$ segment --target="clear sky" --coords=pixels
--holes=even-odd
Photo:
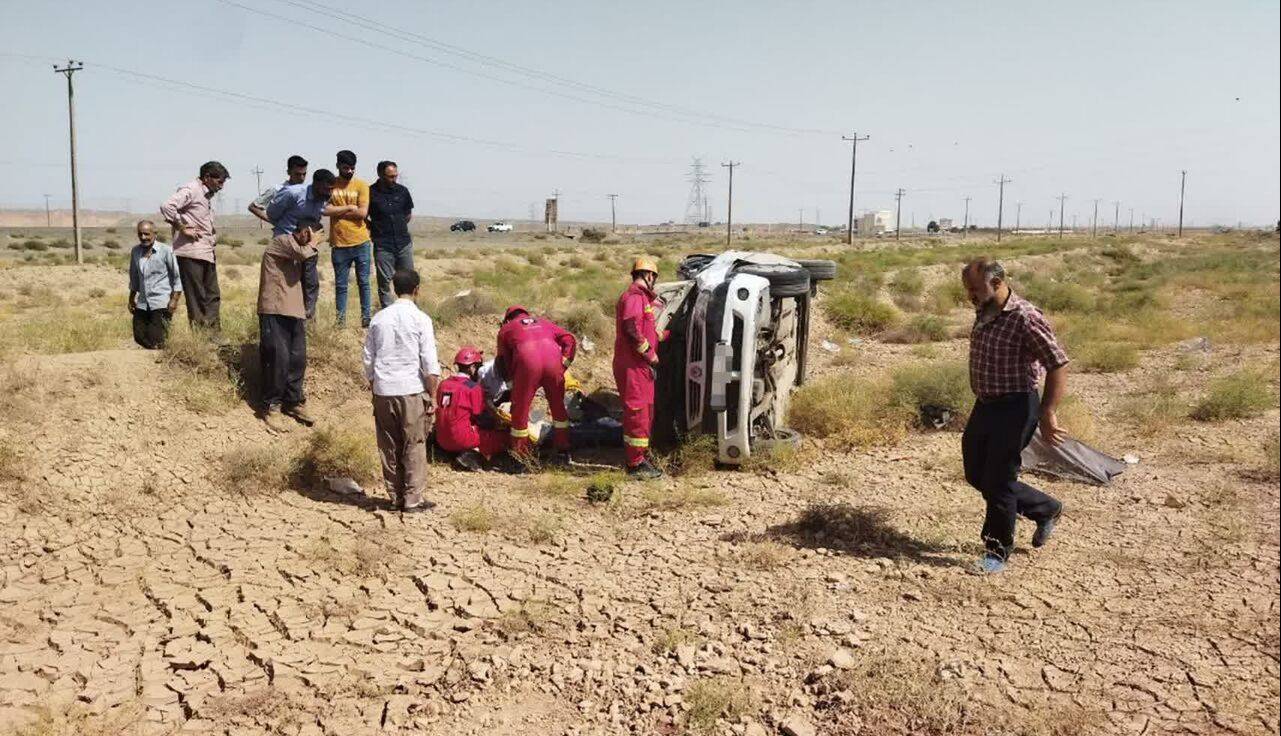
[[[396,159],[422,214],[519,219],[559,188],[563,219],[609,219],[608,193],[618,193],[619,222],[679,221],[685,212],[690,158],[700,156],[710,166],[713,218],[725,217],[725,160],[742,161],[734,176],[735,221],[813,222],[817,208],[827,224],[844,222],[850,153],[841,133],[871,135],[860,147],[857,209],[891,209],[894,189],[904,188],[903,222],[961,216],[969,195],[972,221],[995,224],[998,175],[1006,174],[1006,223],[1022,201],[1022,223],[1043,224],[1066,192],[1068,217],[1088,221],[1098,198],[1101,222],[1110,223],[1118,199],[1123,225],[1129,216],[1175,220],[1180,169],[1188,169],[1187,219],[1197,224],[1274,223],[1281,198],[1280,4],[1262,0],[1131,2],[864,2],[851,0],[622,3],[593,0],[464,2],[301,0],[0,0],[5,46],[0,52],[0,168],[6,173],[0,206],[42,206],[46,192],[63,207],[69,200],[65,81],[48,66],[56,58],[84,59],[76,90],[83,207],[149,210],[207,159],[221,160],[233,173],[224,201],[245,204],[255,194],[254,165],[264,168],[263,184],[279,182],[289,153],[331,168],[336,149],[356,150],[361,174],[371,180],[377,159]],[[241,95],[230,97],[142,77],[138,73]]]

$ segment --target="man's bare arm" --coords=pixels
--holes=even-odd
[[[1048,372],[1045,381],[1045,386],[1041,403],[1040,429],[1043,438],[1052,445],[1058,445],[1068,434],[1058,425],[1056,410],[1066,390],[1067,380],[1067,365],[1062,365]]]

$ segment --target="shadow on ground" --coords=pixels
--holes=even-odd
[[[897,529],[889,523],[889,510],[877,507],[860,507],[845,503],[813,504],[806,509],[792,522],[769,527],[759,538],[777,541],[797,548],[824,549],[847,555],[865,558],[879,558],[906,559],[928,565],[949,567],[958,564],[951,555],[955,550],[917,539]]]

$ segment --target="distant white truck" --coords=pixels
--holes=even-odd
[[[513,230],[513,226],[509,223],[505,221],[498,221],[487,226],[487,232],[510,232]]]

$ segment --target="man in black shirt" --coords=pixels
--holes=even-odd
[[[398,270],[413,270],[413,248],[408,226],[412,217],[413,201],[408,189],[397,183],[398,167],[394,161],[380,161],[377,167],[378,180],[370,186],[370,197],[368,219],[373,246],[380,305],[383,309],[396,301],[391,285],[392,275]]]

